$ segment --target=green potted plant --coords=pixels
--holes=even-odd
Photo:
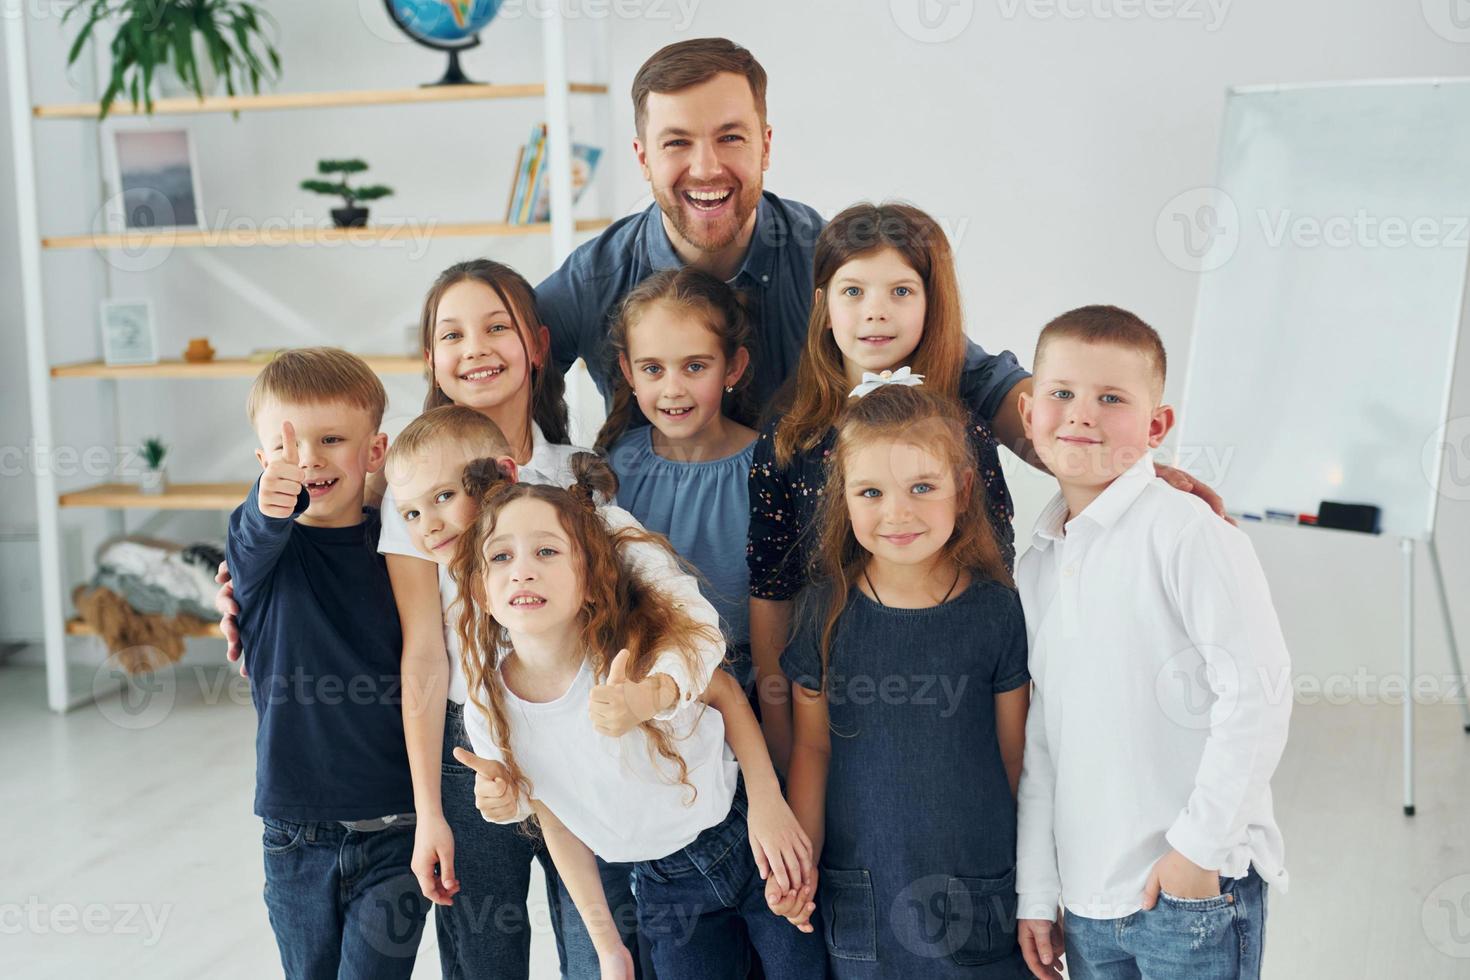
[[[358,202],[377,200],[395,193],[391,188],[381,185],[354,188],[348,185],[348,176],[362,173],[368,169],[368,164],[360,159],[343,160],[321,160],[318,164],[318,173],[325,175],[340,175],[338,180],[307,179],[301,182],[300,187],[305,190],[325,195],[342,197],[345,203],[344,207],[331,210],[335,225],[340,228],[365,226],[369,212],[367,208],[358,206]]]
[[[166,472],[162,463],[169,449],[159,436],[154,436],[144,440],[139,447],[141,455],[147,468],[140,478],[140,491],[149,494],[162,494],[167,486]]]
[[[100,100],[99,119],[105,119],[117,97],[127,94],[135,110],[142,104],[150,115],[153,109],[153,83],[163,69],[172,69],[185,89],[202,100],[222,79],[229,96],[246,87],[258,95],[262,79],[279,78],[281,61],[264,25],[276,29],[276,22],[256,4],[239,0],[75,0],[62,16],[63,23],[78,14],[82,26],[69,51],[68,67],[76,62],[89,39],[105,24],[115,25],[116,31],[109,46],[111,54],[110,78]]]

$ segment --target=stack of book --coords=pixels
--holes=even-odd
[[[549,186],[546,162],[547,141],[545,124],[537,124],[533,129],[529,141],[519,149],[515,171],[516,175],[507,205],[505,222],[509,224],[528,224],[548,221],[550,217]],[[600,148],[574,143],[572,147],[573,204],[578,201],[591,181],[602,152]]]

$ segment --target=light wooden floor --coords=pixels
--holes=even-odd
[[[185,665],[147,700],[129,706],[116,695],[61,718],[44,709],[44,672],[29,666],[0,667],[0,841],[0,975],[9,978],[257,978],[279,975],[279,963],[261,899],[262,877],[258,821],[251,814],[254,718],[243,683],[221,670]],[[1400,811],[1399,709],[1392,705],[1297,705],[1288,750],[1274,783],[1292,880],[1291,892],[1271,895],[1265,975],[1273,980],[1470,978],[1470,742],[1452,705],[1419,708],[1419,816],[1405,819]],[[539,881],[533,885],[536,977],[554,977],[555,961]],[[420,952],[416,977],[439,976],[431,927]]]

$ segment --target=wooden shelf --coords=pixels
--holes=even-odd
[[[540,98],[546,94],[543,83],[490,85],[478,84],[397,89],[268,94],[207,97],[201,101],[195,97],[163,98],[154,100],[153,115],[209,114],[214,113],[437,103],[506,99]],[[96,119],[100,110],[99,103],[35,105],[31,111],[37,119]],[[110,116],[146,115],[146,107],[134,109],[130,101],[120,97],[112,106]],[[569,83],[569,91],[574,94],[607,94],[607,85],[587,83]]]
[[[180,360],[165,360],[156,364],[136,365],[108,365],[99,361],[52,366],[50,374],[54,378],[108,378],[117,379],[140,378],[196,379],[249,378],[259,373],[266,365],[267,361],[244,359],[217,359],[207,362],[191,362]],[[362,358],[374,372],[382,375],[405,374],[420,374],[425,364],[420,357],[364,356]]]
[[[135,484],[112,483],[60,495],[58,501],[59,507],[92,508],[130,508],[154,510],[232,510],[245,500],[251,488],[251,483],[169,484],[164,492],[145,494]]]
[[[453,223],[428,222],[422,225],[394,225],[358,228],[327,228],[309,227],[206,230],[186,229],[42,237],[41,246],[48,250],[125,248],[135,250],[155,245],[165,247],[277,247],[342,243],[405,242],[423,237],[437,238],[528,236],[550,234],[550,223],[508,224],[499,222]],[[609,226],[611,219],[580,219],[574,225],[577,232],[596,231]]]
[[[79,636],[96,636],[96,632],[90,625],[79,619],[72,619],[67,621],[65,630],[68,635]],[[224,638],[217,623],[210,623],[198,629],[189,631],[186,636],[204,638]]]

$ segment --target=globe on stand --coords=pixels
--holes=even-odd
[[[449,62],[444,75],[439,81],[425,85],[475,84],[462,72],[458,54],[480,44],[478,34],[495,18],[503,0],[385,0],[388,13],[395,24],[417,43],[449,54]]]

